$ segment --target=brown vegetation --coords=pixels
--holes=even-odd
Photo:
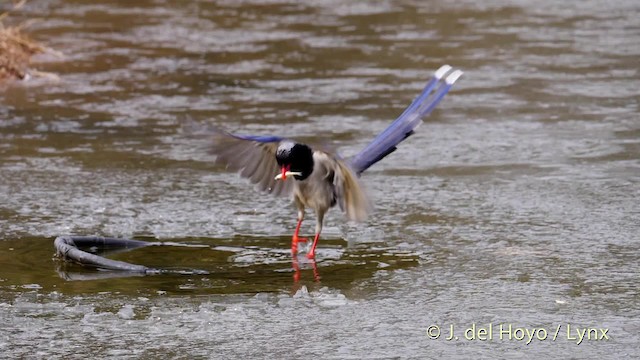
[[[19,27],[0,27],[0,81],[9,78],[14,78],[23,79],[27,73],[30,64],[30,60],[33,55],[44,52],[44,48],[32,40],[22,33]]]
[[[25,25],[13,26],[5,26],[3,20],[8,16],[9,12],[20,8],[27,0],[22,0],[14,5],[12,10],[0,14],[0,81],[11,78],[24,79],[28,74],[32,56],[36,54],[45,52],[47,49],[24,34],[22,30]]]

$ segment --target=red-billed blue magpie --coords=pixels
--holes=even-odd
[[[461,75],[463,71],[453,69],[446,64],[436,71],[421,93],[400,116],[362,150],[352,158],[344,159],[333,153],[285,138],[276,136],[257,136],[232,134],[219,130],[215,130],[211,151],[217,158],[217,163],[226,165],[229,169],[239,172],[262,190],[275,195],[291,196],[298,211],[297,217],[298,221],[292,240],[292,254],[296,255],[298,243],[308,240],[298,236],[304,216],[305,207],[314,209],[316,216],[315,238],[307,255],[310,259],[315,257],[315,251],[322,228],[325,213],[337,203],[350,220],[363,221],[371,209],[369,201],[359,182],[359,176],[368,168],[394,151],[397,145],[411,135],[424,118],[433,110]]]

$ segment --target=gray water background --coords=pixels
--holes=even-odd
[[[44,77],[1,86],[0,108],[0,350],[7,358],[241,358],[302,358],[313,356],[329,359],[394,358],[640,358],[640,305],[638,274],[640,270],[640,128],[639,111],[640,5],[635,1],[431,1],[317,1],[312,5],[289,1],[105,1],[35,0],[10,18],[13,23],[38,18],[28,33],[65,56],[40,55],[34,67],[59,75],[59,82]],[[263,196],[237,176],[212,163],[204,140],[186,136],[182,125],[188,121],[219,125],[231,131],[289,136],[303,141],[322,139],[346,156],[355,154],[410,103],[435,69],[446,62],[465,71],[465,75],[412,138],[362,177],[376,209],[364,224],[348,224],[337,209],[330,213],[318,251],[318,283],[309,263],[301,263],[300,281],[294,282],[289,246],[296,214],[286,200]],[[62,234],[89,234],[203,244],[206,248],[146,248],[113,257],[150,266],[209,269],[207,276],[160,275],[119,277],[63,263],[54,258],[53,239]],[[466,340],[463,331],[476,323],[477,328],[513,324],[513,328],[546,329],[546,340],[508,339]],[[608,328],[609,339],[576,343],[567,327]],[[435,324],[443,330],[440,339],[430,339],[426,330]],[[454,325],[460,340],[445,341],[450,325]],[[302,232],[314,230],[312,215]]]

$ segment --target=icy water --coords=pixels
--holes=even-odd
[[[636,1],[428,1],[315,2],[311,6],[292,1],[91,2],[42,0],[31,2],[11,20],[41,19],[29,28],[34,37],[65,55],[39,57],[36,68],[59,75],[59,82],[41,78],[1,86],[0,104],[0,351],[4,358],[323,358],[327,359],[398,358],[640,358],[640,118],[640,4]],[[277,134],[305,140],[320,139],[347,155],[354,154],[409,105],[434,70],[446,62],[466,72],[436,111],[400,149],[362,176],[376,209],[365,224],[348,224],[337,209],[329,213],[315,268],[301,258],[296,273],[289,254],[290,237],[295,225],[295,212],[286,200],[260,195],[242,179],[213,164],[206,152],[206,140],[186,136],[182,125],[190,120],[246,133]],[[200,248],[157,247],[116,254],[113,258],[154,267],[204,269],[210,274],[137,276],[86,269],[54,259],[53,239],[66,234],[110,236],[200,244]],[[314,231],[311,213],[302,232]]]

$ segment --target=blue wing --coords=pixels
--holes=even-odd
[[[285,140],[285,138],[275,136],[271,136],[249,135],[242,135],[226,133],[230,136],[238,139],[245,140],[253,141],[261,143],[268,143],[279,142],[283,140]]]
[[[280,141],[285,140],[285,138],[274,136],[265,136],[243,135],[231,134],[219,129],[214,129],[212,133],[213,137],[213,141],[210,147],[210,153],[216,155],[216,163],[223,165],[230,170],[238,172],[243,177],[247,178],[261,190],[266,191],[275,195],[286,195],[290,194],[293,182],[289,181],[277,181],[274,179],[279,171],[275,155]]]
[[[413,134],[416,127],[421,124],[423,118],[429,114],[438,104],[447,93],[458,78],[462,75],[462,71],[456,70],[450,73],[442,83],[441,79],[453,69],[449,66],[445,65],[436,71],[421,93],[397,119],[375,138],[361,151],[351,159],[350,164],[354,171],[359,175],[371,166],[396,150],[398,144],[408,137]]]

